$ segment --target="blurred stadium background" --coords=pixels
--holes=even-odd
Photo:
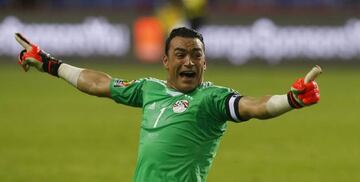
[[[12,36],[16,32],[21,32],[47,51],[73,65],[104,71],[116,77],[131,79],[150,76],[165,79],[166,74],[160,63],[164,38],[171,27],[183,25],[194,27],[204,34],[209,67],[205,78],[219,85],[231,87],[246,95],[284,94],[295,79],[304,75],[314,64],[323,66],[324,74],[318,78],[322,96],[321,102],[316,106],[293,112],[266,122],[255,120],[241,124],[230,123],[207,181],[278,181],[319,182],[360,181],[360,170],[359,119],[356,119],[360,101],[360,74],[359,70],[360,52],[360,2],[356,0],[185,0],[118,0],[0,0],[0,79],[1,83],[0,106],[0,182],[13,181],[131,181],[136,159],[141,110],[118,105],[111,101],[84,95],[62,81],[32,70],[25,74],[16,63],[16,56],[21,49]]]

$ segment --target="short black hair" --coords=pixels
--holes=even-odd
[[[195,38],[199,39],[202,42],[203,46],[204,51],[205,50],[205,46],[202,34],[198,32],[197,31],[190,28],[184,27],[181,27],[173,29],[167,38],[165,44],[165,55],[168,55],[168,51],[170,46],[170,43],[173,38],[177,36],[181,37],[190,38]]]

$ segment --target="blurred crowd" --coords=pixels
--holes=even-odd
[[[51,52],[57,55],[70,56],[125,56],[132,52],[138,60],[146,62],[156,62],[160,60],[164,49],[164,39],[172,28],[184,26],[199,30],[207,39],[207,54],[209,58],[220,59],[226,57],[231,63],[242,64],[253,58],[263,58],[273,65],[283,59],[301,58],[320,59],[339,58],[347,60],[359,57],[360,43],[360,19],[360,0],[0,0],[0,40],[7,45],[0,49],[0,55],[15,55],[18,51],[18,45],[14,44],[12,36],[14,32],[23,32]],[[43,16],[54,14],[54,17]],[[81,17],[73,21],[73,17]],[[284,18],[279,20],[277,15]],[[69,17],[62,16],[66,13]],[[277,25],[277,20],[282,22]],[[61,12],[59,16],[55,12]],[[299,20],[295,24],[293,20]]]
[[[169,2],[166,0],[0,0],[0,7],[2,8],[6,7],[15,8],[27,7],[32,6],[37,7],[60,8],[71,8],[75,7],[90,8],[97,8],[101,7],[106,8],[137,8],[152,9],[160,5]],[[360,3],[358,0],[207,0],[209,5],[214,7],[229,6],[283,6],[292,6],[296,7],[313,6],[346,6],[359,5]]]

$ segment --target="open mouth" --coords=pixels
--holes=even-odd
[[[194,78],[196,76],[196,72],[192,71],[182,71],[182,73],[181,71],[179,75],[182,77]]]

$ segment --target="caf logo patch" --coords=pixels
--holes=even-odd
[[[125,87],[131,84],[133,81],[130,81],[130,82],[126,80],[116,80],[114,83],[114,87]]]
[[[173,106],[173,112],[177,113],[181,113],[185,111],[189,106],[189,102],[186,100],[180,100],[176,102]]]

